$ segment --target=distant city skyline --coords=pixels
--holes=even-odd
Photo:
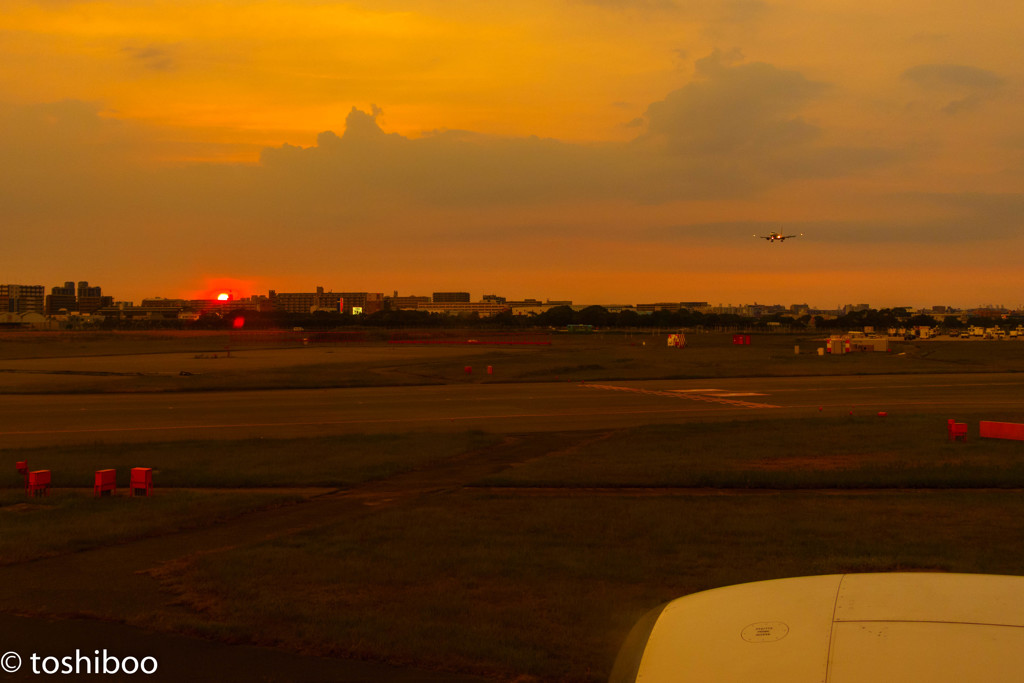
[[[998,0],[976,7],[964,3],[778,0],[526,0],[504,4],[425,0],[246,0],[154,2],[150,0],[6,0],[0,19],[0,225],[4,226],[0,271],[9,282],[60,282],[75,272],[123,298],[191,296],[231,281],[239,292],[300,291],[317,285],[410,293],[463,288],[517,298],[548,296],[598,302],[698,299],[720,304],[760,301],[803,303],[822,308],[860,301],[882,306],[1024,304],[1024,138],[1020,126],[1024,63],[1020,58],[1024,3]],[[754,238],[772,231],[802,235],[781,244]]]
[[[252,291],[245,282],[231,279],[212,280],[213,286],[177,294],[163,292],[125,296],[100,282],[84,280],[63,280],[58,284],[35,282],[9,282],[9,278],[0,282],[0,287],[15,285],[42,287],[45,296],[56,294],[67,296],[68,285],[76,286],[79,296],[84,292],[98,299],[102,290],[103,298],[119,302],[130,302],[138,306],[142,301],[156,299],[223,300],[226,293],[233,300],[249,299],[253,297],[266,297],[272,292],[284,293],[324,291],[335,294],[346,292],[368,292],[380,294],[386,299],[396,295],[400,297],[430,297],[442,291],[437,288],[405,292],[399,290],[352,287],[339,288],[321,284],[293,289],[273,286],[261,291]],[[1008,305],[986,302],[961,306],[945,303],[878,305],[869,301],[847,301],[833,304],[819,305],[809,300],[784,301],[757,300],[717,301],[696,297],[652,297],[634,300],[623,297],[605,300],[578,299],[570,296],[552,296],[544,292],[535,292],[529,296],[510,296],[502,291],[484,290],[475,291],[464,287],[457,287],[446,291],[467,293],[469,302],[480,303],[487,297],[498,297],[512,301],[534,300],[545,303],[570,301],[575,305],[607,305],[628,306],[688,302],[705,302],[709,308],[722,308],[759,306],[768,307],[786,307],[804,306],[813,310],[837,310],[867,306],[874,309],[903,307],[915,310],[923,310],[944,307],[960,310],[989,309],[1024,310],[1024,305]],[[146,291],[143,285],[136,285],[138,293]],[[74,298],[75,291],[73,286],[69,294]]]

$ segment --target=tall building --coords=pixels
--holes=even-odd
[[[65,281],[64,285],[51,288],[51,293],[45,297],[45,314],[50,315],[58,315],[61,311],[68,312],[78,312],[90,314],[96,313],[101,309],[113,305],[113,296],[103,296],[101,286],[90,287],[87,281],[80,281],[76,284],[71,281]]]
[[[66,312],[74,312],[78,311],[78,306],[76,294],[75,283],[67,280],[62,287],[55,287],[51,288],[51,294],[46,296],[45,301],[45,311],[46,315],[58,315],[62,310]]]
[[[77,293],[79,298],[86,297],[97,297],[102,296],[101,287],[89,287],[88,282],[86,281],[78,281],[78,289]],[[65,283],[66,288],[70,283]]]
[[[0,286],[0,312],[23,313],[29,312],[44,313],[44,303],[45,289],[43,285],[30,285],[9,284]]]
[[[77,305],[77,310],[83,313],[95,313],[105,307],[112,306],[113,302],[113,296],[102,296],[102,287],[90,287],[87,281],[79,281],[77,289],[78,296]]]

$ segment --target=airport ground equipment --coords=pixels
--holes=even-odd
[[[152,483],[152,468],[132,468],[130,479],[130,491],[132,496],[148,496],[152,495],[153,484]]]
[[[954,441],[967,441],[967,423],[958,423],[952,418],[947,421],[947,435],[949,440]]]
[[[111,496],[116,494],[116,469],[105,469],[95,471],[94,488],[94,496],[98,497],[103,496]]]
[[[28,495],[36,497],[41,496],[48,496],[51,482],[51,472],[47,470],[28,472],[28,483],[26,491]]]

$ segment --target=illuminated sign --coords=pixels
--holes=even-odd
[[[361,315],[363,312],[363,307],[359,306],[353,306],[351,310],[352,314],[355,315]]]

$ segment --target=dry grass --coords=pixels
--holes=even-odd
[[[550,346],[434,346],[396,345],[373,341],[303,345],[299,341],[254,344],[223,333],[75,333],[0,333],[0,393],[152,392],[408,385],[412,384],[740,377],[1024,371],[1024,342],[934,341],[895,344],[893,353],[864,353],[819,357],[814,351],[825,342],[814,335],[755,335],[750,346],[734,346],[728,333],[690,334],[686,350],[667,348],[664,334],[616,333],[588,335],[552,335]],[[472,376],[463,372],[466,364],[476,368]],[[494,375],[485,374],[486,366],[494,367]]]
[[[183,602],[202,609],[187,626],[217,637],[278,644],[307,651],[511,676],[526,674],[553,681],[600,681],[606,678],[616,651],[633,621],[649,608],[680,595],[717,586],[780,577],[850,571],[926,570],[1007,573],[1024,573],[1024,553],[1018,541],[1024,531],[1024,501],[1017,492],[821,493],[798,492],[720,496],[656,496],[556,494],[539,498],[474,491],[444,496],[414,507],[388,509],[357,524],[337,522],[291,538],[250,547],[233,554],[202,557],[179,569],[171,582]]]
[[[478,432],[442,434],[358,434],[298,439],[277,439],[215,440],[156,443],[101,444],[5,450],[5,457],[11,462],[27,460],[33,469],[51,469],[54,487],[92,487],[96,469],[116,469],[119,487],[127,487],[131,467],[153,468],[154,485],[158,487],[291,487],[295,486],[342,487],[391,476],[498,442],[498,437]],[[22,479],[12,469],[0,473],[0,481],[11,487],[21,486]]]
[[[661,487],[760,488],[1024,488],[1024,446],[1021,442],[977,439],[966,442],[949,442],[945,435],[945,420],[931,415],[907,415],[880,420],[874,417],[798,419],[783,419],[679,425],[653,425],[614,431],[586,446],[509,469],[486,479],[483,484],[499,486]]]
[[[1019,492],[987,488],[991,485],[1021,485],[1021,443],[996,441],[946,442],[942,422],[929,415],[883,421],[822,419],[674,425],[580,433],[577,442],[524,434],[516,452],[522,463],[464,490],[431,486],[413,496],[384,496],[350,514],[318,520],[268,540],[249,538],[216,553],[187,553],[151,573],[176,599],[178,608],[148,617],[145,624],[235,642],[251,642],[328,655],[362,658],[510,678],[524,675],[552,681],[592,682],[604,680],[625,634],[640,615],[659,603],[695,591],[754,580],[836,572],[907,570],[1024,574],[1024,501]],[[26,502],[19,490],[9,490],[0,505],[0,555],[10,561],[139,538],[238,514],[278,499],[239,492],[230,496],[181,491],[149,500],[95,499],[83,492]],[[327,449],[321,440],[148,445],[141,448],[184,482],[221,482],[232,464],[262,483],[287,481],[290,460],[312,450],[361,456],[328,458],[305,484],[368,477],[362,467],[398,454],[419,453],[379,476],[445,463],[492,442],[489,435],[466,433],[441,444],[435,435],[356,437]],[[108,451],[99,446],[64,454],[66,467]],[[935,486],[986,487],[978,490],[936,490]],[[786,490],[814,484],[830,489]],[[131,445],[120,456],[138,459]],[[95,468],[80,462],[83,474]]]
[[[153,497],[131,497],[123,490],[115,497],[95,498],[91,489],[54,490],[46,497],[27,499],[21,490],[0,490],[0,565],[14,563],[106,545],[123,543],[191,528],[211,525],[256,510],[299,501],[303,497],[293,492],[259,491],[158,491]]]

